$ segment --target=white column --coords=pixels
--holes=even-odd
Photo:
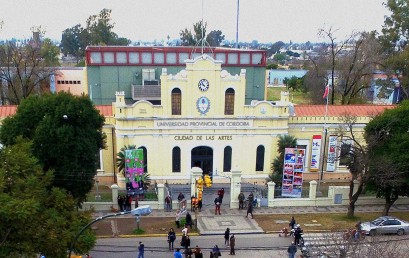
[[[316,200],[317,194],[317,183],[318,185],[317,181],[313,180],[311,181],[310,182],[309,199],[312,200]]]
[[[268,187],[268,198],[267,196],[268,200],[267,199],[268,203],[268,207],[275,207],[274,206],[273,204],[270,206],[270,202],[273,203],[272,200],[273,202],[275,195],[275,184],[276,186],[275,182],[271,182],[273,181],[267,183]]]
[[[241,188],[241,171],[231,171],[232,177],[231,175],[231,180],[230,202],[230,208],[238,208],[239,206],[238,195],[240,194]]]
[[[196,196],[197,198],[196,189],[196,180],[197,178],[202,176],[203,172],[201,168],[197,167],[192,167],[191,169],[191,196],[188,197],[185,198],[188,200],[190,200],[190,197],[192,196]]]
[[[165,192],[166,190],[164,184],[157,184],[158,194],[158,208],[159,210],[164,209],[164,201],[166,193]]]
[[[120,210],[120,206],[119,208],[117,199],[118,197],[118,192],[119,186],[116,184],[114,184],[110,186],[112,193],[112,205],[113,207],[117,207],[118,210]]]

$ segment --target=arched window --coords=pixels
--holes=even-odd
[[[228,146],[224,148],[224,159],[223,168],[223,172],[227,172],[231,171],[232,155],[232,148],[229,146]]]
[[[175,172],[181,172],[181,151],[179,147],[174,147],[172,151],[172,171]]]
[[[235,93],[233,89],[231,88],[230,88],[226,90],[225,95],[225,110],[224,114],[227,115],[234,115],[234,105]]]
[[[264,146],[260,145],[257,147],[256,160],[256,171],[263,171],[264,169],[264,160],[265,150]]]
[[[144,147],[140,147],[138,148],[143,150],[143,160],[144,168],[144,172],[148,172],[147,156],[147,149]]]
[[[177,88],[176,88],[172,90],[171,97],[172,115],[181,115],[181,105],[182,107],[181,100],[181,90]]]

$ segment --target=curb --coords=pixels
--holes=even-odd
[[[95,236],[98,238],[128,238],[145,237],[167,237],[167,234],[165,233],[161,234],[150,234],[132,235],[125,235],[111,236],[113,235],[107,236],[109,235],[101,236]],[[192,233],[188,235],[191,236],[199,236],[202,234],[196,233]],[[181,236],[181,234],[177,234],[177,236]]]

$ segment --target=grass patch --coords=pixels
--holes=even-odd
[[[140,228],[138,229],[134,229],[133,232],[134,234],[139,235],[146,233],[145,232],[145,230]]]
[[[308,94],[303,92],[289,90],[290,94],[289,98],[290,102],[294,103],[295,104],[310,104],[310,100]],[[282,91],[286,91],[288,90],[284,87],[268,87],[267,90],[267,100],[272,101],[276,101],[280,100]]]
[[[325,213],[303,214],[281,214],[257,215],[257,210],[256,208],[254,218],[262,229],[267,232],[272,231],[279,231],[283,228],[288,226],[291,216],[294,216],[297,224],[300,224],[305,232],[324,231],[344,231],[349,228],[354,228],[356,223],[359,221],[365,222],[366,221],[371,221],[382,215],[381,213],[372,213],[368,212],[364,213],[355,213],[355,217],[351,219],[347,217],[346,213]],[[390,212],[390,215],[397,217],[403,220],[409,221],[409,212]],[[277,223],[277,222],[289,220],[285,223]]]

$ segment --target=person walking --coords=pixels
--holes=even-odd
[[[180,192],[177,198],[179,203],[179,209],[181,209],[183,204],[183,202],[185,198],[185,196]]]
[[[123,199],[122,195],[118,195],[117,201],[118,203],[119,209],[121,212],[124,211],[124,197]]]
[[[195,257],[196,258],[203,258],[203,255],[200,248],[199,248],[197,244],[193,252]]]
[[[174,250],[174,242],[176,239],[176,235],[173,228],[170,228],[169,232],[168,233],[168,238],[167,240],[169,244],[169,250]]]
[[[246,218],[248,218],[248,215],[251,214],[251,218],[253,219],[253,206],[252,202],[249,202],[247,209],[247,213]]]
[[[249,204],[253,204],[254,198],[254,196],[252,192],[251,192],[248,197]]]
[[[218,246],[219,245],[215,245],[212,250],[211,253],[210,257],[213,258],[219,258],[217,257],[221,256],[221,252]]]
[[[221,203],[220,198],[221,197],[217,196],[214,201],[215,207],[215,215],[219,214],[220,215],[221,215],[220,211]]]
[[[182,235],[185,236],[188,234],[188,229],[186,224],[185,224],[183,229],[182,230]]]
[[[231,229],[227,228],[224,234],[225,245],[228,246],[229,246],[229,242],[230,230]]]
[[[297,251],[297,248],[294,242],[293,241],[289,247],[288,247],[287,251],[289,255],[289,258],[294,258]]]
[[[233,233],[230,238],[230,255],[235,255],[235,237]]]
[[[243,192],[240,192],[239,197],[238,195],[239,205],[239,209],[244,209],[244,204],[245,196]]]
[[[296,223],[294,216],[293,215],[289,224],[290,231],[292,228],[293,230]]]
[[[218,191],[218,195],[220,199],[220,203],[222,203],[224,196],[224,192],[225,194],[224,188],[222,188]]]
[[[170,195],[168,194],[166,198],[165,199],[165,208],[166,212],[171,212],[171,204],[172,200]]]
[[[186,224],[184,225],[188,225],[190,228],[191,230],[192,228],[193,223],[191,214],[188,212],[187,211],[186,218],[185,217]]]
[[[182,254],[180,250],[180,248],[177,248],[174,253],[174,258],[183,258]]]
[[[175,216],[175,221],[177,228],[180,228],[180,224],[181,214],[180,210],[178,209]]]
[[[144,258],[144,245],[140,240],[138,250],[138,258]]]

